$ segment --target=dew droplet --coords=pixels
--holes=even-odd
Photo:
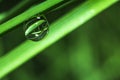
[[[48,32],[49,28],[49,25],[47,20],[44,15],[38,15],[40,16],[35,16],[28,20],[25,25],[24,27],[25,35],[26,38],[33,41],[38,41],[44,38]]]

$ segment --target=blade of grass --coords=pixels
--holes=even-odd
[[[9,11],[3,13],[5,14],[1,19],[0,17],[0,22],[1,22],[8,17],[17,11],[23,6],[27,4],[29,1],[30,0],[22,0],[22,1]]]
[[[13,70],[24,63],[28,60],[30,59],[49,46],[54,43],[61,38],[75,29],[90,19],[94,16],[108,7],[118,1],[119,0],[103,0],[105,1],[98,0],[100,1],[96,0],[90,0],[86,2],[82,5],[77,7],[69,13],[65,15],[61,18],[55,22],[50,26],[50,31],[47,37],[46,37],[42,40],[37,42],[33,42],[28,40],[23,43],[18,47],[15,48],[15,49],[8,53],[6,55],[1,58],[0,63],[0,78],[4,77],[7,74],[11,71]],[[14,22],[14,19],[13,20]]]
[[[70,0],[72,1],[69,1],[65,3],[64,4],[59,6],[59,7],[56,8],[47,13],[48,15],[51,11],[52,12],[64,7],[65,6],[73,2],[74,2],[74,0]]]
[[[53,6],[62,1],[64,0],[57,0],[51,1],[53,0],[48,0],[44,2],[39,4],[40,5],[35,6],[31,8],[25,12],[8,21],[0,25],[0,35],[10,29],[14,27],[19,24],[28,19],[34,15],[38,13],[40,13],[49,8]]]

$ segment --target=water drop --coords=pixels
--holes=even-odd
[[[34,41],[38,41],[44,38],[47,34],[49,29],[49,25],[47,20],[44,15],[37,15],[39,16],[35,16],[30,19],[27,21],[26,22],[25,27],[24,25],[25,37],[28,39]]]

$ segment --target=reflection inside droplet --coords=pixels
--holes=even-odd
[[[35,41],[38,41],[45,37],[48,32],[49,29],[49,25],[47,20],[44,15],[41,15],[33,17],[27,21],[24,27],[25,35],[27,39]]]

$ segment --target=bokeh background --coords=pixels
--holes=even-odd
[[[43,51],[38,55],[33,58],[12,72],[2,79],[3,80],[120,80],[120,28],[120,3],[118,2],[102,12],[69,34],[65,36],[65,37],[58,41],[54,44]],[[24,22],[15,28],[0,36],[0,56],[4,56],[6,53],[19,46],[22,42],[26,40],[26,39],[24,35],[23,26]],[[71,10],[78,5],[80,5],[85,2],[85,0],[81,1],[77,0],[73,2],[62,8],[49,13],[45,13],[46,16],[50,24],[51,24],[56,20]],[[16,0],[5,0],[1,0],[0,3],[0,15],[1,23],[2,23],[3,15],[7,15],[6,12],[8,12],[23,0],[16,1]],[[33,1],[31,0],[28,4],[21,9],[16,12],[5,19],[3,21],[4,22],[21,13],[29,8],[33,5],[37,4],[40,1],[36,0]]]

